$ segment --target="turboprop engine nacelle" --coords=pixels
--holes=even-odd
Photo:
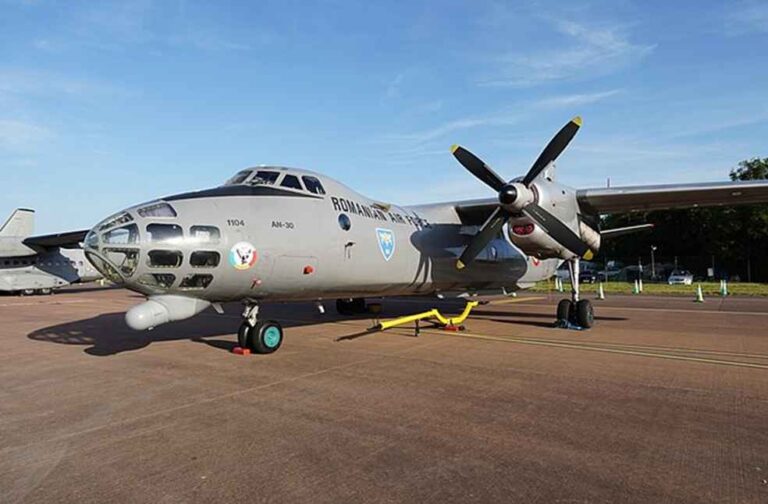
[[[193,316],[210,306],[210,302],[199,299],[173,295],[152,296],[145,302],[131,308],[125,315],[125,320],[128,326],[135,330],[141,330],[152,329],[157,326],[172,321],[182,320]]]
[[[528,255],[541,259],[554,258],[568,259],[574,255],[552,238],[538,226],[526,217],[510,218],[507,224],[507,237],[511,243]],[[581,238],[595,255],[598,251],[600,246],[600,234],[582,221],[580,227]]]

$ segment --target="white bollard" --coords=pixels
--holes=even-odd
[[[605,298],[604,290],[602,282],[599,282],[597,294],[597,299],[600,300],[604,300]]]

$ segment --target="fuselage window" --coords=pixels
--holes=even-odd
[[[218,243],[220,239],[220,232],[218,228],[213,226],[204,226],[192,226],[190,229],[190,236],[195,243]]]
[[[194,251],[190,256],[190,265],[193,267],[214,267],[218,266],[220,259],[220,253],[213,251]]]
[[[176,211],[169,204],[164,202],[159,202],[161,203],[152,204],[141,208],[137,211],[139,215],[146,218],[153,217],[176,217],[177,215]]]
[[[191,274],[193,275],[188,275],[183,278],[180,283],[179,288],[184,289],[205,289],[210,284],[213,279],[213,276],[209,274]]]
[[[102,237],[104,243],[113,245],[136,244],[139,242],[139,230],[137,224],[132,224],[122,227],[113,229],[105,233]]]
[[[148,251],[148,266],[162,268],[173,268],[178,267],[182,264],[183,256],[180,251],[156,250]]]
[[[274,185],[279,177],[280,172],[272,171],[260,170],[256,172],[255,177],[250,180],[248,184],[255,185]]]
[[[137,249],[124,248],[105,248],[103,252],[106,259],[120,271],[124,275],[128,277],[134,273],[138,265],[139,253]]]
[[[301,190],[303,189],[299,180],[296,176],[290,174],[286,174],[282,181],[280,185],[283,187],[287,187],[296,189]]]
[[[183,237],[182,228],[175,224],[149,224],[146,228],[149,235],[149,241],[156,243],[178,243],[182,241]]]
[[[303,176],[302,179],[307,190],[312,193],[322,195],[326,194],[324,189],[320,181],[316,177],[310,176]]]
[[[339,215],[338,220],[340,226],[344,231],[348,231],[351,227],[351,221],[349,217],[345,214],[343,213]]]
[[[160,273],[148,274],[149,273],[141,275],[138,279],[139,283],[153,287],[166,288],[166,289],[171,287],[175,281],[176,278],[175,275],[167,273],[159,274]]]
[[[233,185],[242,183],[251,173],[251,170],[247,169],[249,170],[243,170],[239,172],[226,183],[226,185]]]

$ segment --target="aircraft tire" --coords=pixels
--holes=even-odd
[[[271,320],[257,323],[255,327],[250,330],[251,348],[255,353],[266,354],[272,353],[278,350],[283,342],[284,336],[283,328],[278,322]]]
[[[238,346],[241,348],[251,348],[249,340],[249,331],[251,327],[247,322],[243,322],[240,326],[238,330]]]
[[[23,296],[30,296],[35,294],[35,290],[33,289],[24,289],[20,291],[20,295]]]
[[[584,328],[589,328],[593,326],[594,320],[594,310],[590,301],[588,300],[581,300],[576,303],[576,307],[575,313],[576,323],[580,326]]]
[[[53,290],[50,288],[42,288],[37,291],[37,294],[44,295],[49,295],[53,293]]]
[[[574,311],[574,306],[571,300],[566,299],[562,299],[557,306],[557,321],[571,321]]]

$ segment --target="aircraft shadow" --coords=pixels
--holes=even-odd
[[[108,356],[144,348],[155,342],[183,340],[206,344],[217,349],[231,351],[236,345],[236,333],[240,323],[239,315],[243,307],[237,303],[225,304],[225,317],[220,317],[210,311],[186,320],[164,324],[150,331],[133,331],[125,325],[123,312],[108,313],[85,319],[63,323],[37,329],[27,335],[30,340],[59,344],[85,346],[84,353],[95,356]],[[352,320],[370,320],[372,326],[375,318],[371,313],[351,316],[337,314],[329,305],[325,314],[319,314],[312,303],[264,304],[260,311],[260,320],[276,319],[286,328]],[[437,306],[446,313],[459,313],[464,303],[452,301],[418,300],[410,299],[406,301],[398,300],[381,300],[382,308],[381,318],[388,318],[425,311]],[[355,339],[353,334],[340,337],[336,340]],[[366,330],[359,335],[365,335],[372,331]]]
[[[555,313],[543,313],[515,312],[505,311],[483,310],[479,308],[473,314],[477,316],[500,317],[510,317],[533,318],[549,319],[554,320],[555,316]],[[629,319],[622,317],[595,316],[595,320],[600,321],[624,321]]]

